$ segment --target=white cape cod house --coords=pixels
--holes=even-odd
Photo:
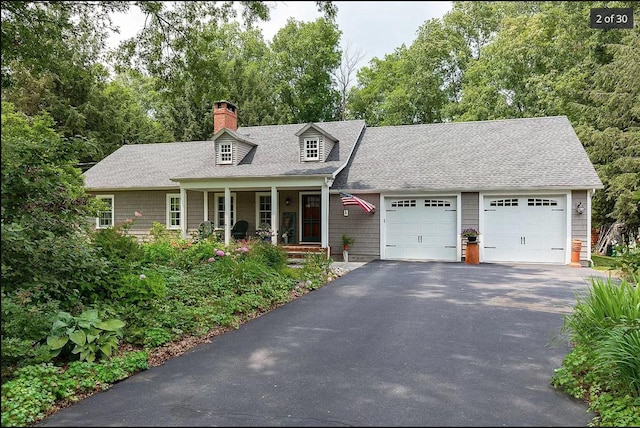
[[[572,239],[582,240],[580,262],[586,266],[590,260],[591,199],[593,192],[603,186],[568,119],[564,116],[440,124],[370,127],[360,120],[247,127],[237,127],[238,108],[226,100],[214,103],[214,134],[212,140],[123,146],[84,173],[87,190],[111,205],[96,221],[96,227],[110,227],[142,212],[129,233],[147,235],[154,221],[188,236],[209,220],[227,243],[232,242],[232,227],[241,220],[249,224],[248,236],[253,237],[262,224],[271,228],[273,244],[311,245],[329,249],[332,257],[341,258],[341,237],[344,233],[356,239],[350,247],[350,260],[368,261],[372,259],[462,261],[466,243],[460,236],[461,229],[472,227],[479,230],[480,262],[502,262],[570,264]],[[343,205],[340,192],[350,193],[378,207],[370,213],[355,205]]]

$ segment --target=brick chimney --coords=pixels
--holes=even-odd
[[[213,113],[214,125],[214,134],[221,130],[221,129],[226,128],[234,131],[237,130],[237,107],[231,103],[227,101],[218,101],[214,103]]]

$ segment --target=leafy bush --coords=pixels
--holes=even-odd
[[[615,268],[619,269],[622,275],[622,278],[637,285],[640,285],[640,248],[627,246],[619,249],[619,255],[615,260]]]
[[[302,269],[301,277],[306,280],[309,285],[308,288],[315,289],[324,284],[330,272],[330,267],[333,260],[324,254],[311,253],[307,255],[306,254]]]
[[[77,318],[64,311],[59,312],[46,342],[51,351],[51,357],[59,357],[68,358],[73,354],[78,355],[79,360],[92,362],[101,357],[110,357],[112,353],[118,349],[118,341],[122,336],[122,328],[126,324],[117,319],[101,320],[96,309],[82,312]]]
[[[147,304],[157,299],[161,299],[165,297],[167,290],[164,278],[159,274],[147,269],[143,269],[143,274],[127,274],[120,280],[118,286],[111,291],[111,298],[119,300],[126,303],[141,304]]]
[[[2,339],[1,356],[3,377],[16,367],[32,364],[36,362],[42,362],[50,360],[48,350],[37,345],[41,340],[47,336],[51,327],[51,319],[59,310],[59,302],[51,300],[45,303],[39,303],[40,299],[36,298],[32,299],[33,293],[28,290],[9,294],[2,293],[1,305],[2,309],[2,320],[1,327]]]
[[[249,257],[279,272],[287,266],[287,253],[282,247],[273,245],[269,243],[261,241],[254,241],[252,244],[251,249],[249,253]]]
[[[125,378],[137,372],[148,368],[148,353],[144,351],[135,351],[102,363],[74,362],[70,363],[66,371],[49,363],[28,366],[20,369],[16,373],[14,378],[2,385],[2,426],[28,426],[41,419],[52,409],[58,400],[77,400],[77,393],[94,391],[96,384],[101,384],[103,389],[107,389],[110,384]]]
[[[574,349],[565,357],[561,368],[557,369],[551,379],[551,384],[577,398],[589,401],[589,409],[598,414],[592,423],[608,426],[632,426],[640,424],[640,342],[640,287],[624,280],[619,283],[611,279],[593,278],[588,293],[577,295],[577,303],[571,314],[565,316],[561,332],[567,335],[575,345]]]
[[[157,241],[142,244],[142,248],[144,253],[143,259],[143,263],[147,264],[166,265],[175,265],[175,260],[178,254],[178,250],[167,240],[159,240]]]

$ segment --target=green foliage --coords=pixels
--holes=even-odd
[[[640,318],[633,320],[631,326],[616,326],[611,329],[609,333],[598,345],[596,364],[601,367],[610,369],[608,372],[612,378],[610,382],[617,390],[625,392],[632,396],[640,399]]]
[[[98,384],[103,389],[107,389],[110,384],[127,377],[134,373],[148,368],[148,353],[139,351],[126,354],[101,363],[75,362],[70,363],[66,371],[56,367],[49,363],[28,366],[18,370],[13,379],[2,384],[2,426],[28,426],[43,418],[47,412],[53,409],[57,400],[74,401],[78,399],[77,393],[93,391]]]
[[[324,284],[328,275],[330,274],[330,267],[333,259],[327,257],[325,254],[309,253],[305,257],[301,273],[301,278],[305,280],[309,289],[314,289],[318,288]]]
[[[640,248],[627,246],[625,247],[621,247],[619,252],[620,256],[616,257],[614,267],[621,271],[623,279],[633,284],[640,285]]]
[[[604,279],[595,276],[591,281],[591,286],[587,294],[577,295],[577,303],[571,314],[565,316],[562,333],[568,334],[576,346],[565,358],[561,368],[557,369],[551,379],[552,385],[577,398],[586,400],[597,416],[591,424],[609,426],[624,426],[637,424],[640,406],[640,321],[640,289],[637,285],[623,280],[618,283],[610,278]]]
[[[276,271],[279,272],[287,266],[287,255],[285,251],[282,247],[260,241],[253,244],[248,255],[249,259],[255,260]]]
[[[38,362],[44,362],[50,359],[48,349],[38,344],[47,335],[51,327],[51,319],[59,310],[59,303],[55,301],[48,301],[42,298],[34,297],[31,291],[19,291],[11,294],[2,293],[1,305],[2,309],[2,321],[1,325],[2,343],[1,351],[2,355],[2,376],[8,375],[14,368]]]
[[[125,304],[130,303],[136,305],[143,305],[158,299],[162,299],[166,296],[167,290],[164,278],[159,274],[151,270],[144,269],[142,274],[128,274],[122,277],[117,287],[114,287],[111,292],[111,298],[119,300]]]
[[[2,290],[7,293],[23,290],[32,292],[43,299],[53,297],[67,306],[74,305],[78,292],[91,287],[107,273],[107,264],[89,244],[86,235],[86,218],[95,213],[90,200],[85,192],[81,172],[73,166],[78,144],[60,138],[52,129],[53,123],[48,115],[29,118],[16,112],[12,104],[2,103],[2,254]],[[46,293],[35,293],[43,289]]]
[[[345,234],[343,234],[341,238],[342,245],[347,247],[351,245],[355,242],[355,239]]]
[[[86,310],[76,317],[62,311],[57,314],[57,318],[52,325],[50,334],[47,338],[46,342],[51,352],[51,357],[69,358],[73,354],[77,355],[80,361],[93,362],[104,357],[110,357],[112,353],[118,349],[118,342],[122,335],[122,329],[126,324],[118,319],[101,320],[97,310]]]
[[[303,123],[333,120],[336,114],[339,98],[339,92],[332,87],[331,72],[339,66],[341,58],[339,47],[340,32],[334,22],[320,18],[313,22],[305,23],[292,19],[274,36],[271,46],[273,52],[272,67],[274,78],[276,99],[282,104],[277,113],[279,123]]]
[[[145,347],[150,348],[154,348],[162,345],[171,341],[173,337],[170,332],[163,328],[156,327],[152,327],[144,330],[144,337],[143,342]]]

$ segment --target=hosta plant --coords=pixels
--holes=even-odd
[[[122,335],[122,330],[125,324],[122,320],[114,319],[102,320],[97,310],[92,309],[82,312],[77,318],[64,311],[58,312],[57,317],[52,326],[51,333],[47,338],[47,344],[51,351],[50,356],[54,358],[60,356],[67,359],[75,354],[80,361],[94,362],[97,358],[110,357],[112,353],[118,349],[118,343]]]

